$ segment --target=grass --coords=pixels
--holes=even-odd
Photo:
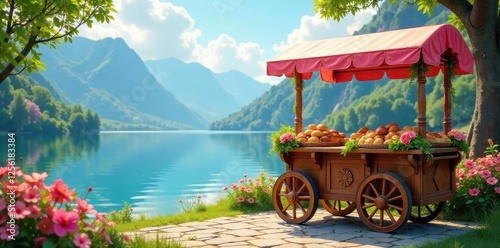
[[[451,237],[438,242],[428,243],[417,247],[422,248],[440,248],[444,247],[455,248],[472,248],[493,247],[497,247],[500,243],[500,235],[498,235],[500,228],[500,210],[496,210],[486,219],[484,228],[474,230],[463,235]]]
[[[193,210],[173,215],[160,216],[156,216],[150,217],[140,220],[135,220],[131,222],[125,223],[118,223],[116,226],[116,230],[120,232],[131,231],[136,231],[143,228],[161,226],[174,224],[178,224],[187,222],[200,221],[221,217],[232,217],[248,213],[256,212],[260,212],[264,210],[254,210],[256,211],[249,210],[245,211],[233,210],[230,207],[230,203],[229,199],[221,199],[218,203],[211,205],[199,205],[203,207],[192,208]]]

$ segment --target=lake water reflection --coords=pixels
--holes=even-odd
[[[263,172],[277,177],[286,170],[284,165],[277,156],[267,154],[270,147],[269,133],[260,132],[165,131],[167,132],[104,132],[93,136],[85,135],[47,136],[23,134],[16,134],[16,158],[23,157],[22,168],[25,173],[46,171],[49,175],[46,183],[50,184],[57,178],[61,178],[82,196],[90,185],[93,189],[88,199],[100,213],[120,209],[124,201],[130,203],[134,209],[134,213],[144,213],[148,215],[166,214],[179,212],[181,207],[177,199],[191,199],[197,195],[202,195],[205,201],[212,202],[224,195],[222,187],[238,181],[245,174],[252,178]],[[2,160],[7,157],[7,149],[5,145],[5,149],[0,149],[0,156]],[[7,136],[1,136],[2,140],[7,140]]]

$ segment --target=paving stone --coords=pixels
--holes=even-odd
[[[205,241],[207,244],[212,245],[219,245],[230,243],[236,243],[248,240],[252,239],[251,238],[245,237],[219,237],[221,238],[216,238]]]
[[[291,243],[287,243],[282,245],[276,246],[273,248],[301,248],[304,246],[297,244]]]
[[[365,245],[370,245],[378,242],[374,239],[372,238],[360,237],[358,238],[350,239],[349,242],[351,243],[355,243]]]
[[[255,246],[260,247],[273,247],[287,243],[287,242],[282,239],[252,239],[254,240],[249,240],[248,242]]]
[[[227,234],[233,235],[236,236],[244,237],[255,236],[262,235],[262,233],[249,229],[237,229],[239,230],[235,230],[224,232]]]
[[[192,227],[176,226],[169,226],[171,227],[159,228],[157,229],[162,232],[179,233],[189,232],[191,231],[198,230]]]
[[[226,224],[225,224],[217,226],[218,229],[226,229],[230,230],[245,229],[249,229],[253,227],[252,225],[244,223],[228,223]]]
[[[285,239],[286,241],[291,243],[306,244],[311,244],[320,243],[324,242],[324,240],[317,238],[300,238],[295,237],[291,238]]]
[[[304,230],[304,234],[310,236],[315,236],[324,234],[333,233],[332,228],[330,227],[327,228],[325,227],[321,228],[312,228],[306,229]]]
[[[295,236],[287,233],[275,233],[273,234],[267,234],[263,235],[255,236],[255,238],[260,239],[283,239],[292,238]]]

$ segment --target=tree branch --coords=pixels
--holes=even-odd
[[[438,0],[438,2],[447,8],[451,11],[464,23],[465,27],[469,29],[471,24],[470,19],[470,14],[473,7],[467,0]]]
[[[479,1],[474,1],[470,19],[470,21],[473,27],[478,28],[482,28],[485,24],[489,23],[488,22],[489,17],[493,14],[498,17],[498,0],[483,0]],[[487,17],[485,17],[486,12],[487,13]]]
[[[30,52],[33,47],[36,43],[36,40],[37,36],[33,34],[31,34],[29,39],[27,43],[21,52],[15,57],[16,64],[19,64]],[[11,72],[15,69],[16,65],[11,62],[8,63],[6,67],[4,67],[0,73],[0,82],[2,82],[9,76]]]

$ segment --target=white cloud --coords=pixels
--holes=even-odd
[[[347,31],[349,35],[351,35],[356,31],[360,30],[363,26],[365,24],[372,20],[373,16],[377,13],[377,9],[373,8],[369,8],[371,9],[366,9],[360,12],[354,16],[354,22],[348,25],[347,27]]]
[[[201,35],[201,31],[194,28],[195,22],[183,7],[176,6],[170,3],[157,0],[115,0],[115,6],[118,12],[115,16],[115,19],[109,25],[97,25],[90,29],[84,28],[80,31],[80,35],[94,39],[101,39],[107,37],[122,37],[132,49],[134,49],[144,60],[151,59],[156,59],[168,57],[175,57],[183,60],[187,60],[191,58],[191,54],[196,46],[196,39]]]
[[[265,70],[265,64],[264,51],[259,44],[251,42],[244,42],[238,43],[235,39],[228,35],[222,34],[215,40],[209,42],[206,48],[199,46],[196,49],[193,54],[193,60],[199,62],[205,66],[216,72],[223,72],[231,70],[237,70],[257,79]]]
[[[347,25],[343,23],[348,21],[345,19],[340,22],[329,20],[322,19],[318,13],[313,16],[309,16],[307,15],[302,17],[299,27],[295,29],[287,36],[287,40],[274,45],[273,48],[276,51],[281,51],[290,46],[291,45],[307,41],[332,38],[347,35],[347,31],[341,28]]]

